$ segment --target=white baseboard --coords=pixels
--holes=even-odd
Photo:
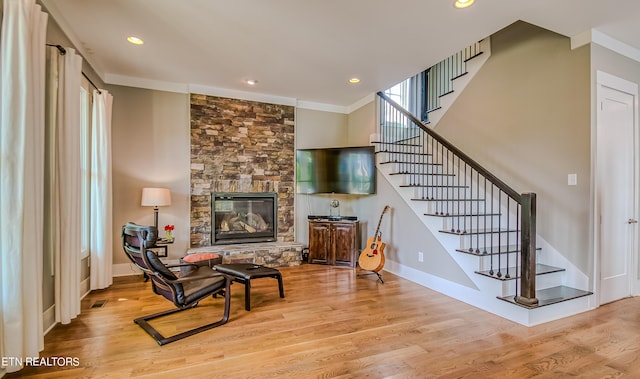
[[[89,277],[80,282],[80,289],[81,299],[82,299],[87,296],[90,292],[90,277]]]
[[[53,305],[43,312],[43,323],[44,335],[45,335],[56,325],[55,316],[55,304]]]
[[[122,264],[113,264],[112,269],[112,277],[129,276],[134,275],[138,275],[142,274],[142,271],[141,271],[131,263],[124,263]]]

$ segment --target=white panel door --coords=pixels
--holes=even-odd
[[[597,161],[597,174],[596,172],[598,205],[600,268],[600,304],[611,302],[631,295],[632,266],[635,232],[637,225],[636,217],[635,188],[636,137],[634,114],[635,95],[600,84],[598,90]]]

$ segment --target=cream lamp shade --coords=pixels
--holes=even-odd
[[[141,206],[154,206],[154,225],[157,229],[158,223],[158,207],[171,205],[171,194],[169,189],[165,188],[143,188],[142,193]]]

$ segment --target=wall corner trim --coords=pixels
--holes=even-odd
[[[594,43],[606,48],[626,57],[634,60],[640,62],[640,50],[595,29],[591,29],[571,37],[571,49],[574,49],[589,43]]]

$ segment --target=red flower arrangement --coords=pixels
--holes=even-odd
[[[173,237],[172,232],[174,229],[174,225],[166,225],[164,228],[165,232],[165,236],[166,240],[171,241],[173,241]]]

